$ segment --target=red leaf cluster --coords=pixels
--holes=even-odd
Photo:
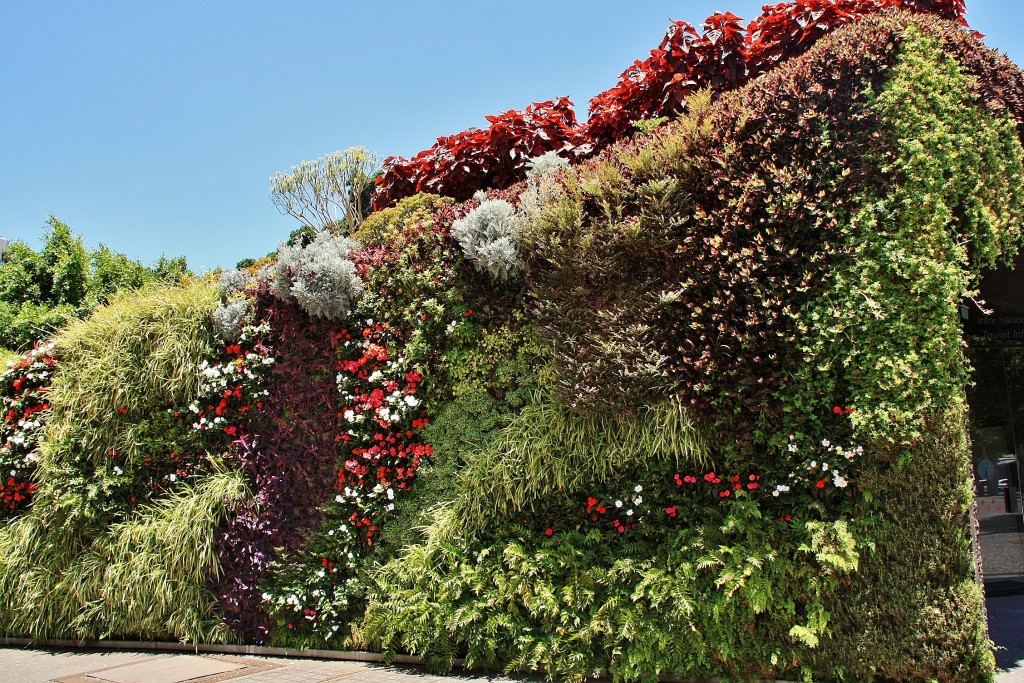
[[[674,21],[661,43],[648,59],[637,62],[620,75],[620,83],[591,99],[589,109],[590,115],[577,138],[582,152],[596,151],[628,135],[633,122],[679,112],[686,98],[698,89],[709,86],[718,92],[741,85],[746,81],[745,53],[746,33],[741,24],[742,19],[731,13],[717,13],[706,21],[702,35],[688,22]]]
[[[738,87],[783,61],[806,51],[825,34],[872,13],[889,9],[932,14],[966,25],[964,0],[797,0],[765,6],[763,14],[744,27],[741,18],[731,13],[716,13],[702,24],[703,33],[685,21],[674,21],[658,48],[645,61],[638,60],[620,75],[619,83],[590,100],[588,121],[578,125],[570,101],[566,98],[530,105],[522,113],[514,110],[486,118],[491,125],[485,130],[473,129],[439,139],[435,145],[410,159],[388,157],[373,198],[376,211],[421,191],[466,200],[480,189],[502,189],[524,178],[528,159],[553,150],[572,160],[582,159],[631,134],[633,122],[680,113],[688,96],[704,87],[716,94]]]
[[[577,124],[572,102],[564,97],[551,101],[531,104],[523,111],[510,110],[502,114],[486,117],[491,126],[485,129],[472,129],[447,137],[440,137],[434,146],[419,153],[411,160],[390,156],[384,163],[384,174],[378,179],[373,208],[378,209],[391,205],[399,199],[422,191],[465,200],[484,187],[505,187],[523,178],[527,160],[553,150],[558,151],[571,147]]]

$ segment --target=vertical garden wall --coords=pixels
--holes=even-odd
[[[735,88],[700,88],[678,102],[679,117],[644,124],[597,154],[536,155],[519,180],[460,201],[422,192],[372,214],[349,236],[321,234],[309,244],[285,246],[267,265],[209,280],[122,296],[0,375],[5,411],[0,459],[9,470],[0,543],[0,630],[8,637],[171,639],[414,653],[441,670],[463,658],[469,666],[543,671],[561,680],[605,673],[620,681],[663,677],[985,680],[994,670],[970,544],[965,388],[970,379],[956,307],[974,292],[981,270],[1013,258],[1024,208],[1024,77],[957,24],[919,15],[880,12],[852,23]]]

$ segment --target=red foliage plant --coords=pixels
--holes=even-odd
[[[715,95],[742,85],[783,61],[806,51],[823,35],[872,13],[889,9],[931,14],[966,25],[964,0],[797,0],[765,6],[762,15],[744,27],[741,18],[731,13],[717,13],[704,21],[702,34],[685,21],[674,21],[658,48],[645,61],[637,61],[621,74],[618,84],[590,100],[588,121],[578,125],[570,101],[566,98],[531,105],[521,112],[513,110],[488,118],[488,129],[472,129],[438,140],[435,145],[411,158],[389,157],[377,182],[373,209],[382,209],[421,191],[465,200],[481,189],[502,189],[524,178],[528,160],[552,150],[573,161],[588,157],[612,143],[629,136],[635,121],[679,114],[694,91],[709,87]]]
[[[565,97],[552,101],[531,104],[522,112],[511,110],[499,115],[486,117],[491,126],[484,130],[472,129],[447,137],[439,138],[434,146],[417,154],[411,161],[394,156],[384,160],[385,172],[378,180],[373,208],[378,209],[391,205],[399,199],[423,191],[464,200],[469,199],[475,191],[487,187],[505,187],[523,178],[527,161],[546,152],[571,148],[577,125],[572,102]]]

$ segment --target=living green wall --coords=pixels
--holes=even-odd
[[[529,175],[525,182],[462,202],[421,194],[373,214],[346,240],[323,239],[262,270],[122,296],[0,376],[5,411],[0,454],[32,470],[0,531],[0,635],[37,638],[133,638],[412,652],[442,671],[461,658],[472,667],[537,670],[559,680],[684,678],[973,681],[991,679],[994,665],[971,555],[965,386],[970,379],[957,312],[985,268],[1013,258],[1024,213],[1024,76],[953,23],[901,14],[863,18],[733,93],[693,95],[679,119],[654,125],[583,164]],[[332,283],[355,297],[354,309],[338,320],[308,313],[302,301],[330,294]],[[311,262],[321,267],[297,299],[289,288]]]
[[[421,653],[442,668],[461,655],[472,665],[537,668],[575,679],[603,670],[617,679],[642,680],[661,676],[985,679],[993,667],[971,555],[964,386],[969,377],[955,308],[976,286],[979,270],[1015,253],[1019,239],[1021,148],[1013,120],[979,97],[978,74],[954,58],[966,39],[935,23],[869,20],[816,47],[807,58],[714,105],[692,100],[688,118],[590,163],[564,181],[567,195],[527,231],[527,274],[542,338],[551,349],[557,409],[527,408],[494,439],[469,455],[459,491],[436,515],[424,541],[381,569],[360,636],[375,647]],[[695,449],[632,442],[636,463],[617,459],[622,419],[641,433],[655,397],[678,396]],[[630,500],[637,491],[647,504],[641,524],[617,534],[592,515],[588,501]],[[672,484],[683,473],[707,489],[704,472],[723,480],[775,482],[776,490],[715,488],[698,494]],[[567,443],[561,435],[565,421],[589,435]],[[594,447],[587,460],[576,455],[576,442]],[[522,476],[517,486],[505,467],[513,462]]]

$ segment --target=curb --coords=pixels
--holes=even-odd
[[[91,649],[191,652],[295,658],[299,659],[319,659],[351,661],[369,663],[382,663],[386,660],[383,654],[372,652],[354,651],[321,650],[313,649],[301,650],[289,648],[246,645],[191,644],[176,642],[148,641],[82,640],[64,640],[58,639],[36,640],[25,638],[0,638],[0,647],[41,647]],[[410,655],[395,655],[391,661],[395,664],[424,666],[424,661],[421,657]],[[455,659],[454,666],[464,669],[464,659]]]

